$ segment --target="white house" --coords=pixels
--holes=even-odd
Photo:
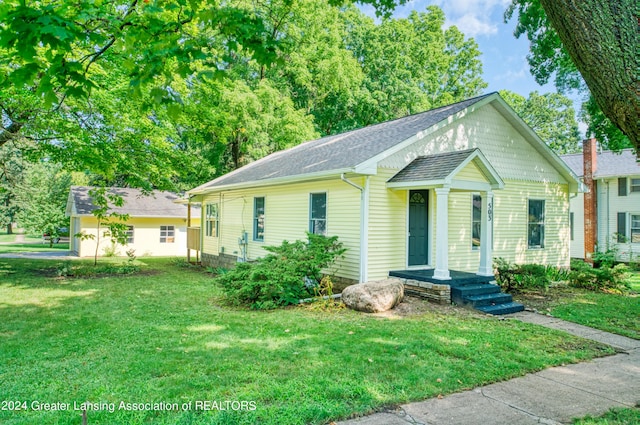
[[[571,242],[571,257],[590,260],[593,252],[615,249],[619,261],[628,261],[640,258],[640,165],[637,161],[635,153],[629,148],[620,152],[598,151],[595,138],[583,141],[583,153],[565,155],[561,157],[575,173],[583,179],[584,183],[591,191],[584,193],[579,193],[570,198]]]

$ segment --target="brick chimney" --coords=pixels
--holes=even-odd
[[[597,183],[593,178],[597,168],[597,154],[596,139],[592,138],[583,141],[583,181],[588,190],[584,195],[584,240],[585,260],[591,263],[593,262],[592,255],[595,251],[597,240]]]

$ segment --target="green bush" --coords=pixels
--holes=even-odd
[[[569,283],[571,286],[596,291],[621,293],[630,290],[630,285],[628,281],[629,273],[629,268],[621,263],[613,267],[605,266],[602,262],[600,267],[593,267],[588,263],[581,261],[572,261],[571,266],[571,271],[569,275]]]
[[[494,261],[494,270],[497,283],[507,292],[520,292],[528,290],[548,289],[550,283],[549,273],[547,267],[537,264],[526,264],[520,265],[512,263],[503,258],[496,258]]]
[[[281,246],[264,247],[270,253],[254,262],[246,263],[239,263],[236,268],[216,277],[215,282],[221,285],[227,298],[232,304],[248,306],[255,309],[270,309],[285,305],[297,304],[300,299],[311,297],[320,283],[323,276],[322,270],[331,266],[337,258],[343,255],[346,250],[336,236],[328,237],[307,233],[308,241],[283,242]]]

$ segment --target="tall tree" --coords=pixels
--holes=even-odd
[[[8,143],[0,147],[0,226],[6,227],[7,234],[11,234],[13,229],[12,225],[15,221],[19,209],[15,202],[19,187],[24,178],[24,162],[22,159],[20,150],[13,146],[13,143]]]
[[[487,84],[481,79],[482,68],[478,47],[474,39],[467,39],[454,25],[444,30],[445,16],[441,9],[430,5],[425,13],[412,12],[407,19],[388,19],[376,26],[369,20],[355,17],[353,28],[348,35],[347,45],[361,65],[365,74],[365,86],[370,94],[370,101],[363,112],[362,125],[374,123],[418,112],[478,95]]]
[[[515,12],[519,15],[515,36],[526,34],[531,42],[531,54],[528,59],[533,73],[539,83],[546,83],[552,74],[556,72],[556,86],[577,88],[580,83],[577,73],[583,78],[593,98],[591,110],[597,105],[605,116],[627,136],[640,156],[640,107],[639,80],[640,58],[637,47],[640,43],[638,27],[638,3],[633,0],[513,0],[505,14],[505,19],[510,19]],[[615,149],[623,147],[615,143],[623,139],[614,133],[597,134],[603,130],[611,130],[612,126],[592,125],[591,130]]]
[[[51,237],[51,243],[58,234],[58,228],[68,227],[68,219],[65,215],[66,202],[71,184],[71,175],[63,170],[59,165],[43,162],[28,167],[25,173],[24,181],[18,185],[18,190],[16,194],[16,205],[20,208],[17,216],[18,222],[28,233],[37,234],[48,233]]]
[[[579,144],[580,136],[572,100],[558,93],[549,93],[540,95],[537,91],[531,92],[527,98],[515,93],[504,90],[499,92],[501,96],[515,111],[540,137],[549,147],[559,154],[573,153],[579,151]]]

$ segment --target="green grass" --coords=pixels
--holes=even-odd
[[[575,419],[574,418],[573,425],[636,425],[640,424],[640,409],[624,408],[615,408],[617,409],[612,409],[600,417],[596,417],[588,416],[583,418]]]
[[[640,273],[636,272],[631,277],[632,292],[623,295],[589,291],[587,290],[565,287],[550,288],[546,293],[534,293],[517,295],[516,299],[528,306],[562,319],[636,339],[640,339],[640,280]]]
[[[323,312],[301,307],[264,312],[227,308],[220,301],[220,292],[201,269],[178,268],[165,259],[139,259],[142,269],[139,275],[82,279],[53,279],[58,262],[0,258],[0,400],[26,401],[28,411],[0,411],[1,424],[80,424],[80,411],[32,411],[32,402],[67,403],[114,403],[114,410],[88,411],[89,424],[320,424],[332,420],[373,412],[384,407],[467,389],[553,366],[613,353],[611,348],[557,331],[513,320],[502,321],[451,309],[398,318],[382,317],[344,310]],[[187,403],[181,411],[151,410],[134,411],[118,410],[120,403]],[[255,410],[196,410],[196,402],[250,402]]]
[[[0,232],[0,243],[9,243],[14,242],[17,235],[15,234],[8,234],[5,232]]]
[[[10,244],[0,244],[0,253],[9,253],[32,252],[48,252],[69,251],[69,243],[60,243],[54,244],[51,248],[48,243],[12,243]]]
[[[636,293],[640,294],[640,272],[633,272],[629,281],[631,288],[632,291]]]

